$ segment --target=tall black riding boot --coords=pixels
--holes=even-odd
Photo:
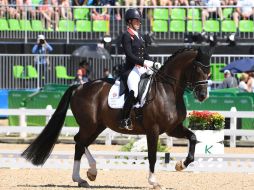
[[[123,129],[131,130],[133,129],[132,126],[130,117],[130,113],[132,108],[134,104],[136,99],[134,95],[134,91],[130,91],[127,98],[126,98],[123,108],[123,118],[120,124],[120,128]]]

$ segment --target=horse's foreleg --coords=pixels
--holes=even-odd
[[[147,135],[148,152],[149,168],[150,170],[148,180],[149,184],[153,186],[153,187],[157,189],[159,188],[160,190],[160,186],[157,181],[155,175],[155,167],[157,151],[157,146],[159,134],[160,133],[156,130],[151,128],[151,129]]]
[[[187,156],[185,161],[181,161],[177,163],[175,168],[176,168],[177,171],[180,171],[186,168],[190,163],[194,161],[195,147],[197,141],[196,139],[196,135],[191,131],[185,127],[181,124],[182,125],[177,126],[173,132],[170,135],[174,137],[181,138],[187,138],[189,141],[189,149],[188,156]]]
[[[88,160],[89,165],[90,167],[87,172],[87,177],[88,177],[90,181],[94,181],[95,180],[97,175],[96,162],[92,155],[88,149],[89,148],[85,148],[85,154]]]

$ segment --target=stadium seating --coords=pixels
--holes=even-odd
[[[153,14],[153,18],[154,18],[152,26],[152,31],[155,32],[168,32],[168,27],[169,13],[168,9],[160,9],[156,8],[158,9],[154,9]]]
[[[187,23],[187,31],[190,32],[202,32],[202,22],[198,20],[188,20]]]
[[[9,27],[6,19],[0,19],[0,31],[9,30]]]
[[[42,21],[40,20],[33,20],[31,21],[32,29],[32,30],[36,32],[37,31],[45,31],[45,29],[42,24]]]
[[[95,20],[91,23],[93,23],[93,31],[96,32],[107,32],[108,30],[108,22],[110,21],[102,20]]]
[[[187,17],[190,21],[192,19],[195,20],[200,20],[201,18],[201,10],[196,8],[190,8],[192,9],[188,9],[187,12]]]
[[[31,26],[30,20],[20,20],[20,29],[23,31],[33,31],[32,27]]]
[[[211,66],[211,79],[214,81],[218,81],[216,82],[223,81],[224,79],[224,75],[221,71],[220,73],[220,69],[221,69],[227,65],[224,63],[212,63]]]
[[[21,30],[20,25],[18,20],[14,19],[10,19],[8,20],[9,24],[9,29],[13,31],[20,31]]]
[[[17,79],[23,79],[24,77],[24,67],[21,65],[14,65],[13,68],[13,77]]]
[[[59,27],[58,31],[63,32],[74,32],[75,27],[74,22],[75,21],[69,20],[60,20],[59,23]]]
[[[67,74],[67,70],[66,67],[62,66],[56,66],[55,70],[56,68],[56,77],[59,79],[73,79],[76,77],[72,76],[68,76]]]
[[[204,31],[209,32],[220,32],[220,24],[218,20],[206,20],[204,24]]]
[[[185,21],[181,20],[172,20],[170,23],[170,31],[173,32],[185,32]]]
[[[223,20],[221,26],[221,31],[224,32],[236,32],[236,26],[234,21],[232,20]]]
[[[87,20],[77,20],[76,23],[76,31],[79,32],[91,32],[92,30],[91,25],[91,21]]]
[[[253,32],[254,30],[254,24],[252,20],[240,20],[239,23],[239,31],[242,32]]]

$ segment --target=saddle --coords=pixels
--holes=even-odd
[[[122,109],[125,101],[125,96],[128,92],[128,90],[127,85],[123,84],[126,82],[124,81],[119,78],[117,79],[116,79],[115,83],[111,88],[109,92],[108,99],[108,106],[114,109]],[[143,107],[146,101],[146,98],[149,91],[152,78],[152,75],[147,75],[145,72],[141,77],[140,79],[139,86],[137,101],[137,102],[134,106],[135,108],[139,108]]]

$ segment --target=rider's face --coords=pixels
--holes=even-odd
[[[134,30],[139,30],[140,28],[140,24],[141,26],[140,20],[136,19],[132,19],[131,22],[132,25]]]

